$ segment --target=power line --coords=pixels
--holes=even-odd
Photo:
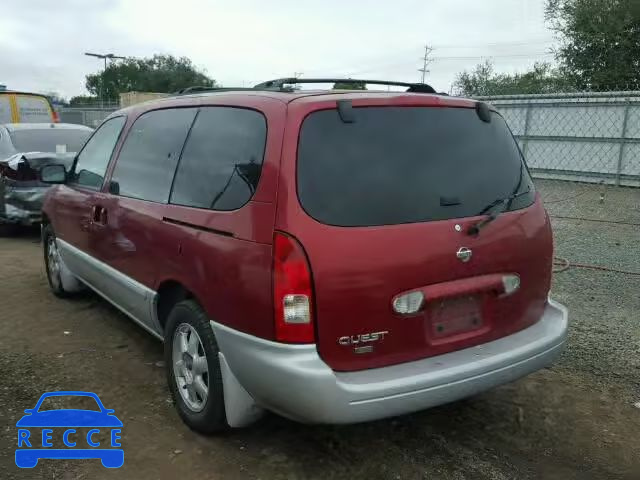
[[[435,44],[433,48],[440,49],[471,49],[491,47],[502,47],[519,46],[536,45],[540,45],[551,44],[555,42],[552,38],[548,40],[530,41],[504,42],[500,42],[480,44],[468,45],[439,45]]]
[[[489,54],[483,55],[461,56],[439,56],[433,57],[433,60],[463,59],[496,58],[522,58],[533,57],[550,56],[554,56],[555,54],[551,52],[545,52],[543,53],[538,53],[516,54],[505,54],[495,55]]]
[[[441,60],[453,60],[457,59],[462,60],[476,60],[498,58],[522,58],[548,56],[555,55],[551,53],[531,53],[529,54],[499,55],[487,55],[465,56],[432,56],[429,60],[433,62]],[[378,70],[384,70],[396,67],[407,67],[413,63],[409,60],[404,60],[395,62],[372,64],[372,65],[354,70],[349,70],[345,69],[345,72],[352,76],[361,74],[374,72]]]
[[[546,40],[538,39],[532,39],[529,41],[501,42],[485,43],[477,43],[473,45],[433,44],[432,46],[435,50],[446,49],[477,49],[503,46],[507,47],[511,46],[516,47],[521,46],[550,44],[555,43],[553,39]],[[305,73],[319,74],[329,71],[350,71],[350,66],[340,65],[335,65],[319,69],[313,68]],[[400,56],[405,55],[417,49],[414,47],[400,49],[394,52],[390,52],[389,55]],[[467,56],[463,58],[483,58],[487,57],[498,58],[509,58],[511,55],[496,54],[498,55],[487,55]],[[549,53],[531,53],[522,56],[531,56],[550,55]],[[456,58],[458,57],[436,57],[433,59],[443,59]],[[380,56],[376,56],[370,60],[375,61],[376,58],[380,58]],[[410,62],[406,62],[408,65]]]

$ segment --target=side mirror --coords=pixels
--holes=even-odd
[[[44,183],[53,184],[62,184],[66,183],[67,177],[67,173],[64,165],[53,164],[55,165],[47,165],[43,166],[40,170],[40,181]]]

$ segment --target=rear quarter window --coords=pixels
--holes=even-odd
[[[202,107],[190,132],[180,160],[174,182],[170,203],[199,208],[227,211],[239,208],[249,201],[256,190],[261,171],[265,147],[267,127],[265,117],[260,113],[253,110],[229,107]]]
[[[502,117],[493,112],[491,123],[481,122],[474,109],[461,108],[407,107],[364,107],[353,109],[355,123],[343,123],[335,109],[313,112],[302,123],[298,149],[297,186],[300,203],[308,214],[322,223],[340,226],[372,226],[422,222],[476,216],[493,200],[530,189],[529,193],[511,202],[510,210],[527,207],[534,201],[533,186],[516,142]]]

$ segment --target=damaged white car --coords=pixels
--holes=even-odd
[[[49,186],[40,182],[38,176],[41,167],[50,164],[72,165],[75,155],[83,145],[93,130],[86,126],[70,124],[23,124],[0,124],[0,233],[8,233],[18,226],[27,226],[39,224],[41,219],[41,208],[44,195]]]

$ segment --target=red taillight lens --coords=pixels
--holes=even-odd
[[[53,110],[52,111],[52,117],[53,123],[59,123],[60,121],[59,115],[57,111]]]
[[[290,236],[277,231],[274,235],[274,258],[273,271],[275,323],[275,332],[276,340],[289,343],[313,343],[315,339],[312,312],[312,298],[311,271],[304,250],[297,240]]]

